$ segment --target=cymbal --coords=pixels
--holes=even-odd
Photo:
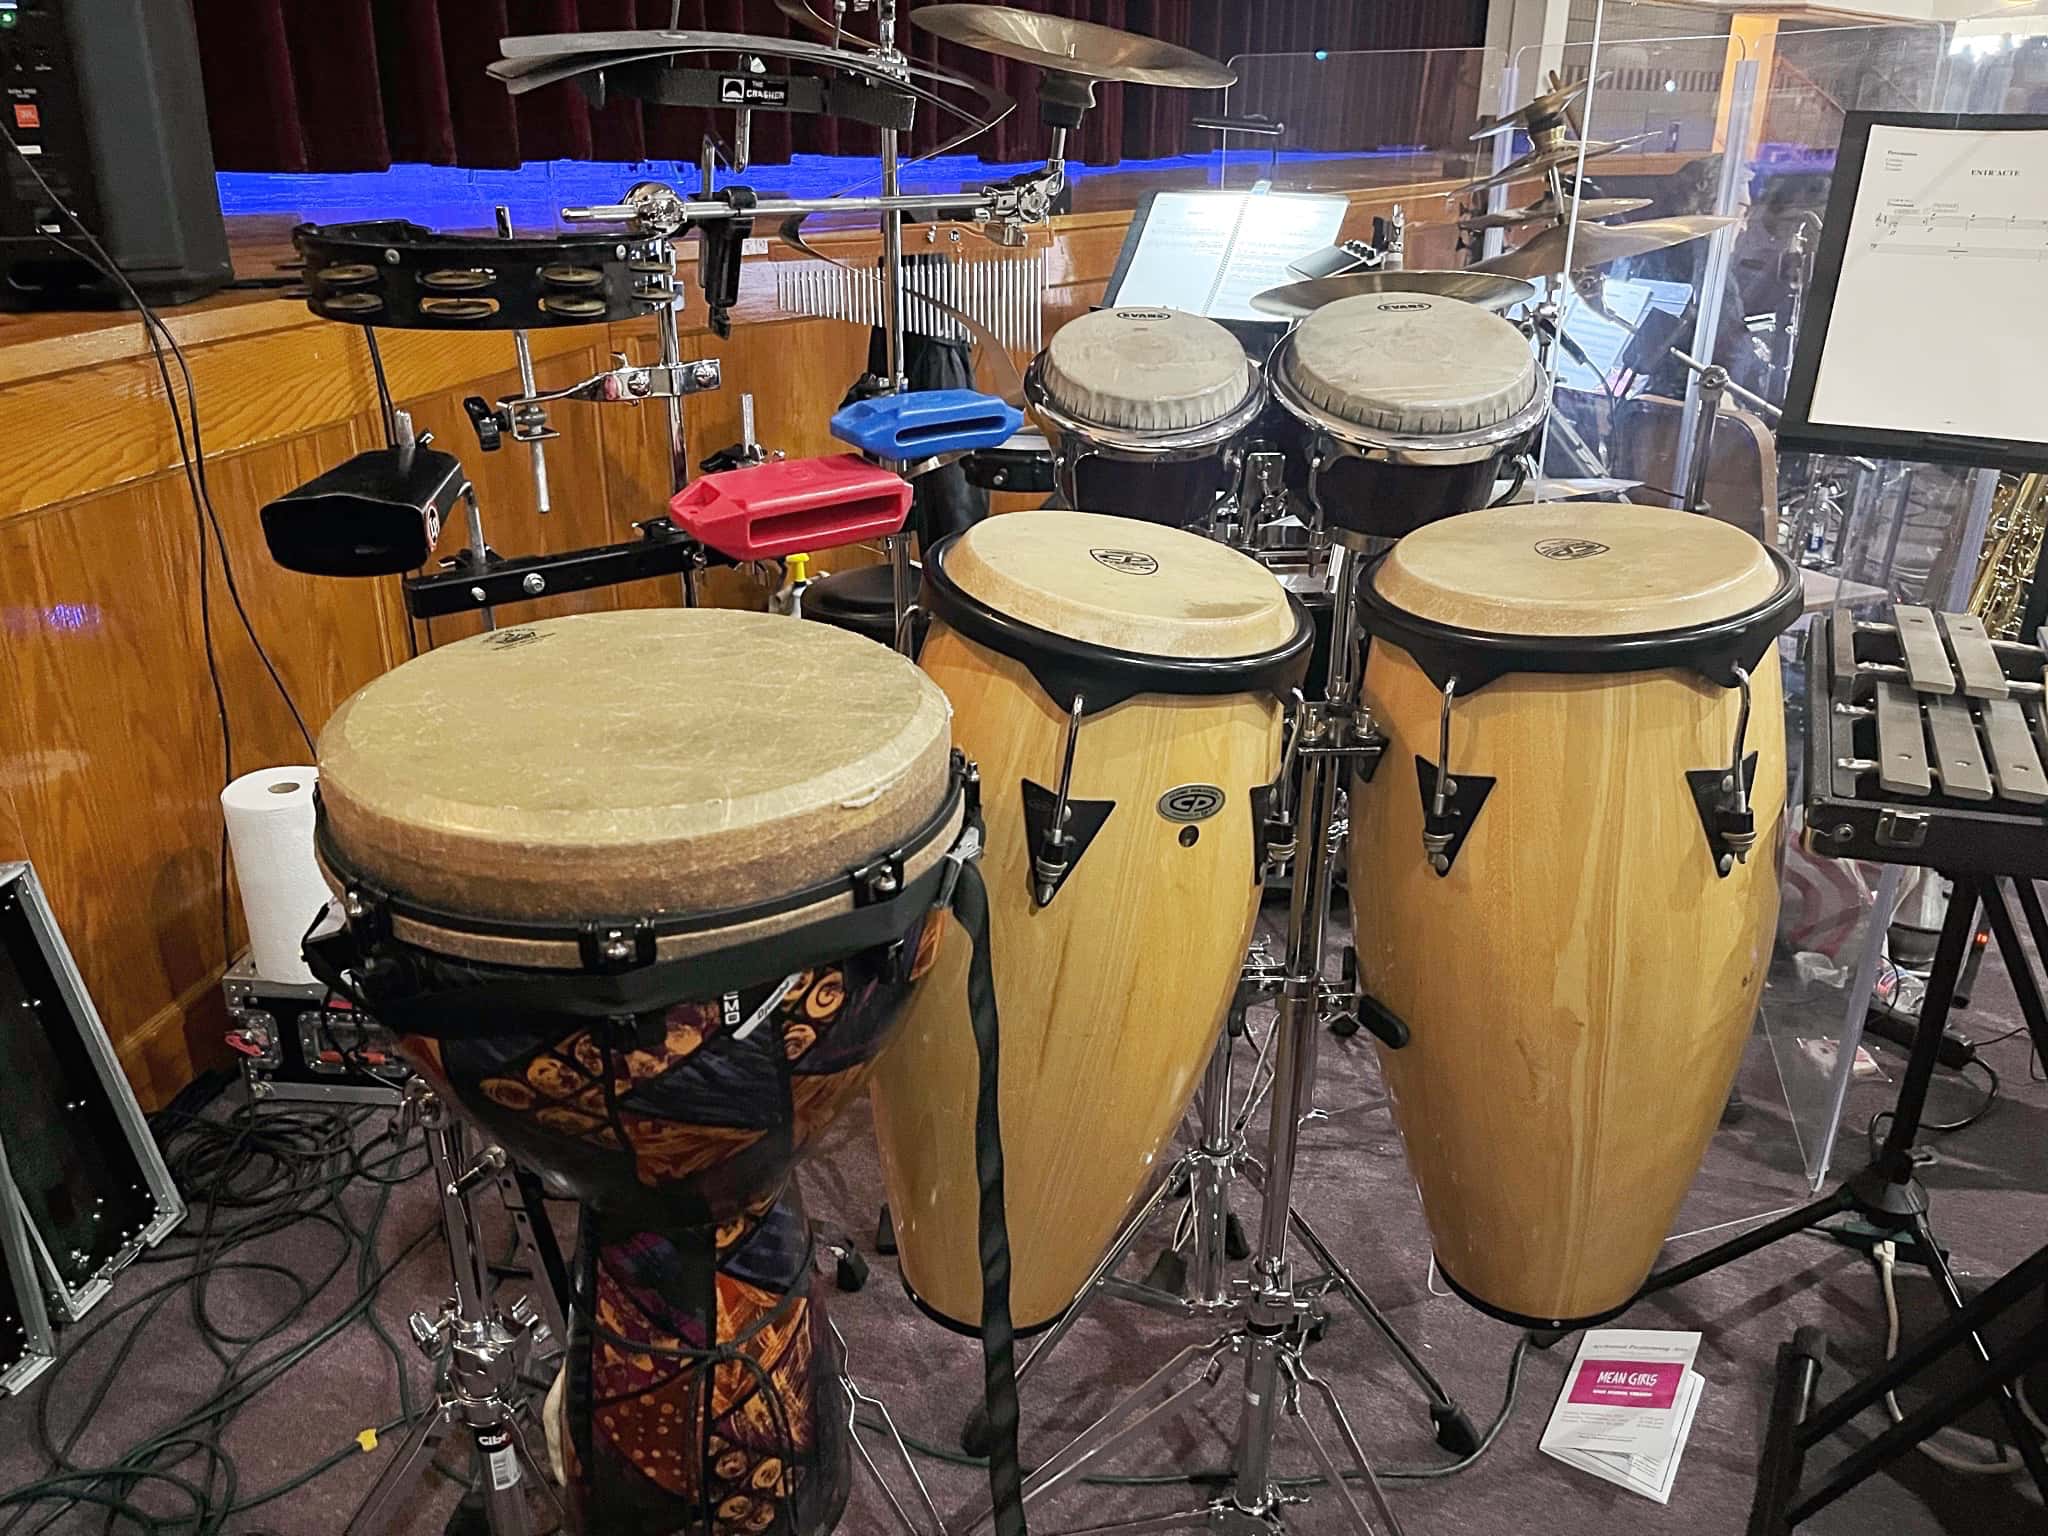
[[[1418,269],[1353,273],[1297,282],[1259,293],[1252,298],[1252,307],[1263,313],[1297,319],[1338,300],[1368,294],[1412,292],[1457,299],[1497,312],[1537,299],[1536,285],[1521,280],[1463,270],[1436,270]]]
[[[1472,231],[1509,228],[1529,223],[1559,221],[1570,216],[1590,221],[1638,211],[1651,205],[1651,199],[1612,197],[1578,199],[1575,204],[1569,201],[1562,207],[1546,194],[1543,198],[1526,206],[1462,218],[1458,222],[1461,229]]]
[[[1470,135],[1471,140],[1477,141],[1514,129],[1536,128],[1562,120],[1570,106],[1586,93],[1588,82],[1582,81],[1572,86],[1555,89],[1535,97],[1519,109],[1503,116],[1483,118],[1478,129]]]
[[[1582,224],[1572,241],[1571,263],[1574,268],[1598,267],[1627,257],[1673,247],[1704,237],[1738,222],[1735,216],[1689,215],[1617,225]],[[1567,241],[1572,232],[1565,226],[1555,226],[1541,232],[1516,249],[1475,264],[1472,271],[1528,278],[1553,276],[1565,271]]]
[[[950,3],[924,6],[909,13],[913,24],[942,38],[979,51],[1090,79],[1195,89],[1222,89],[1235,83],[1235,73],[1204,55],[1146,36],[1088,22],[1018,10],[1004,5]]]
[[[1640,488],[1646,483],[1639,480],[1611,477],[1541,477],[1530,480],[1510,499],[1512,503],[1542,503],[1621,495]]]
[[[1466,184],[1462,191],[1469,193],[1548,173],[1552,168],[1569,169],[1577,164],[1582,147],[1588,161],[1612,153],[1634,141],[1572,140],[1533,150],[1495,172]]]

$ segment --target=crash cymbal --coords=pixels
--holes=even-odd
[[[1641,488],[1645,482],[1618,477],[1538,477],[1526,482],[1509,500],[1511,504],[1556,502],[1623,495]]]
[[[1535,149],[1497,171],[1468,183],[1462,191],[1469,193],[1548,173],[1552,168],[1569,168],[1577,165],[1583,142],[1573,140]],[[1589,160],[1612,153],[1635,141],[1589,141],[1583,141],[1584,156]]]
[[[1571,244],[1570,262],[1574,269],[1598,267],[1628,257],[1673,247],[1704,237],[1738,222],[1734,216],[1691,215],[1617,225],[1581,224],[1574,239],[1571,229],[1558,225],[1541,232],[1516,249],[1473,265],[1472,271],[1527,278],[1555,276],[1565,271],[1568,239]]]
[[[1222,89],[1235,83],[1235,73],[1208,57],[1153,38],[1092,23],[989,4],[942,4],[925,6],[909,13],[913,24],[940,37],[978,51],[1090,79],[1196,89]]]
[[[1651,205],[1651,199],[1610,197],[1578,199],[1575,205],[1568,201],[1562,208],[1546,194],[1544,198],[1526,206],[1462,218],[1458,222],[1461,229],[1474,232],[1492,229],[1504,229],[1535,222],[1561,222],[1564,218],[1574,216],[1581,220],[1592,221],[1641,210]]]
[[[1538,129],[1562,121],[1571,105],[1585,94],[1588,82],[1582,81],[1572,86],[1554,89],[1534,98],[1519,109],[1504,116],[1483,118],[1480,127],[1470,135],[1471,140],[1477,141],[1514,129]]]
[[[1519,280],[1465,270],[1417,270],[1352,273],[1298,282],[1264,291],[1252,297],[1252,307],[1263,313],[1298,319],[1337,300],[1368,294],[1411,292],[1461,300],[1495,312],[1536,300],[1538,291],[1534,284]]]

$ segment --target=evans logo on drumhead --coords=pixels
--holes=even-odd
[[[1115,311],[1117,318],[1122,319],[1142,321],[1165,321],[1171,318],[1170,312],[1146,310],[1120,310]]]
[[[1170,822],[1191,823],[1205,820],[1215,815],[1225,803],[1225,793],[1220,787],[1204,784],[1185,784],[1168,790],[1157,803],[1159,814]]]
[[[1431,302],[1410,300],[1384,302],[1376,306],[1380,311],[1429,311],[1435,307]]]
[[[1146,576],[1157,574],[1160,565],[1154,556],[1140,552],[1114,549],[1094,548],[1089,551],[1092,558],[1103,566],[1123,574]]]
[[[1538,542],[1533,547],[1540,554],[1547,558],[1555,560],[1576,560],[1598,556],[1610,552],[1610,547],[1592,540],[1576,539],[1551,539]]]
[[[547,637],[540,632],[530,628],[514,628],[494,631],[484,638],[484,643],[494,648],[514,648],[537,642]]]

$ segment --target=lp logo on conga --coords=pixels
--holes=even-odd
[[[1609,553],[1610,546],[1587,539],[1558,538],[1541,541],[1533,546],[1538,553],[1550,559],[1559,560],[1577,560]]]
[[[1160,565],[1154,556],[1142,552],[1116,549],[1094,548],[1089,551],[1092,558],[1101,564],[1115,571],[1126,574],[1149,576],[1158,572]]]
[[[1207,784],[1192,783],[1178,786],[1167,791],[1159,800],[1157,806],[1160,815],[1170,821],[1181,823],[1199,822],[1215,815],[1225,802],[1225,793],[1220,787]]]

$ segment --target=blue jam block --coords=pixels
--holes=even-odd
[[[832,436],[875,458],[903,462],[1000,445],[1021,430],[1023,413],[997,398],[967,389],[946,389],[877,396],[842,408],[830,420]]]

